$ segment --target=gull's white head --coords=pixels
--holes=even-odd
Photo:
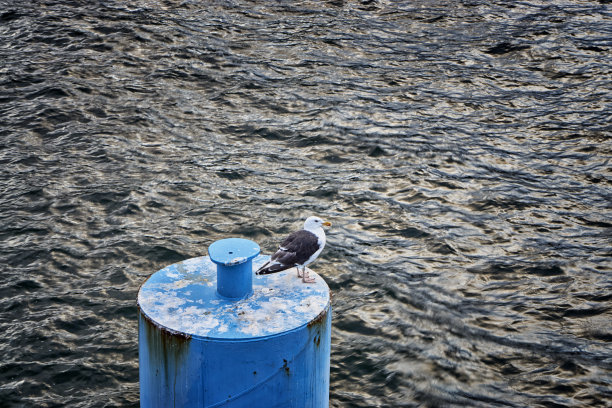
[[[327,227],[331,226],[331,223],[323,220],[321,218],[314,216],[309,216],[304,223],[304,229],[307,230],[314,230],[322,227],[323,226],[327,226]]]

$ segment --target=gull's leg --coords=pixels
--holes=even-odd
[[[313,283],[315,282],[315,278],[311,278],[310,279],[309,274],[306,270],[306,268],[304,265],[303,272],[303,279],[302,277],[303,283]]]
[[[303,270],[301,274],[300,270],[300,267],[298,266],[296,266],[297,274],[298,278],[301,278],[303,275]]]

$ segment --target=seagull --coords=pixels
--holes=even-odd
[[[279,272],[296,266],[297,272],[297,276],[302,278],[303,283],[314,283],[315,279],[308,276],[306,266],[314,261],[322,251],[326,242],[326,237],[322,226],[331,226],[330,222],[325,221],[318,217],[314,216],[310,216],[305,220],[303,229],[292,233],[281,243],[278,250],[272,255],[270,260],[256,271],[257,276]]]

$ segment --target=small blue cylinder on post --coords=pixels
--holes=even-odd
[[[225,298],[232,299],[240,299],[253,294],[252,285],[253,272],[252,267],[252,259],[260,253],[260,247],[255,243],[246,239],[232,238],[215,241],[209,248],[209,254],[210,258],[217,266],[217,290],[218,294]]]
[[[259,245],[249,240],[230,238],[213,243],[209,248],[209,257],[193,258],[167,267],[153,274],[142,286],[138,294],[139,317],[139,348],[141,407],[328,407],[331,330],[331,309],[329,289],[322,278],[313,272],[314,284],[304,284],[293,269],[271,275],[255,276],[253,271],[268,260],[269,256],[259,255]]]

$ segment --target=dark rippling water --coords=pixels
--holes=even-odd
[[[333,222],[326,251],[313,268],[327,279],[335,295],[331,367],[331,407],[584,407],[612,406],[612,69],[612,18],[609,1],[334,1],[326,2],[74,1],[66,0],[19,2],[0,0],[0,407],[98,407],[139,405],[136,295],[146,276],[173,262],[204,254],[212,241],[234,235],[255,240],[269,253],[283,235],[300,226],[306,215],[317,214]]]

